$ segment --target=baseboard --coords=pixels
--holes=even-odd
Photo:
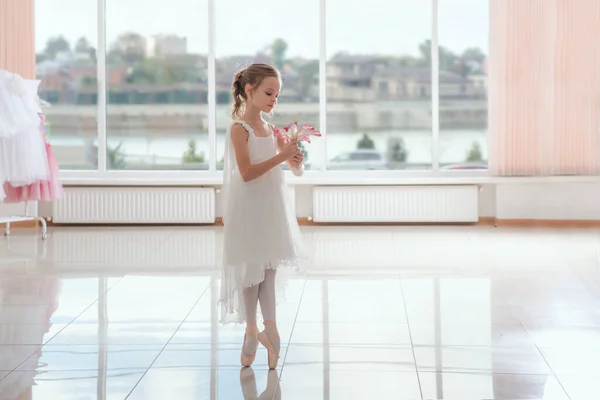
[[[302,217],[297,219],[300,226],[466,226],[477,225],[474,223],[464,222],[438,222],[434,223],[426,222],[347,222],[316,222],[311,219],[312,218]]]
[[[496,218],[494,217],[479,217],[479,219],[477,223],[477,225],[486,226],[492,226],[496,225]]]
[[[312,221],[312,218],[304,217],[298,217],[297,220],[299,225],[301,226],[305,226],[318,225]]]
[[[494,217],[480,217],[478,222],[474,224],[466,223],[317,223],[308,217],[299,217],[297,219],[299,226],[438,226],[453,226],[475,226],[518,227],[536,227],[559,228],[596,228],[600,227],[600,220],[558,220],[536,219],[498,219]],[[75,226],[79,227],[88,226],[117,226],[122,227],[148,225],[146,224],[90,224],[80,225],[59,224],[53,223],[50,219],[47,226]],[[11,228],[36,228],[40,226],[39,221],[23,221],[11,223]],[[198,226],[223,226],[223,221],[222,217],[217,217],[214,224],[198,224]],[[155,226],[177,226],[177,224],[159,225]],[[5,224],[0,223],[0,228],[4,228]],[[183,226],[189,226],[188,223]]]
[[[500,219],[494,218],[495,221],[493,225],[500,227],[535,227],[558,228],[595,228],[600,227],[600,220],[566,220],[544,219]]]
[[[321,223],[315,222],[312,218],[308,217],[298,217],[297,221],[300,226],[389,226],[406,225],[410,226],[427,225],[474,225],[470,223],[398,223],[394,222],[386,223],[358,223],[354,222],[350,223]],[[216,226],[223,226],[223,221],[222,217],[216,217],[216,222],[213,224]]]
[[[11,229],[14,228],[36,228],[40,226],[39,222],[35,220],[30,221],[11,222]],[[0,227],[3,231],[6,225],[5,223],[0,223]]]
[[[500,219],[493,217],[480,217],[477,223],[472,224],[470,223],[316,223],[309,218],[298,218],[299,225],[304,226],[432,226],[484,226],[507,227],[536,227],[559,228],[595,228],[600,227],[600,220],[555,220],[533,219]]]

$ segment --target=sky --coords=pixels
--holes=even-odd
[[[326,48],[328,57],[341,51],[357,54],[418,55],[418,44],[431,37],[432,21],[432,7],[429,0],[326,0],[326,17],[327,33]],[[253,54],[267,47],[276,38],[282,38],[288,42],[288,57],[319,58],[319,0],[216,0],[216,57]],[[107,41],[109,45],[121,33],[132,31],[148,36],[159,34],[174,34],[187,37],[189,52],[206,54],[208,50],[208,0],[106,0]],[[97,0],[36,0],[36,51],[43,51],[48,38],[61,35],[72,43],[84,35],[95,47],[97,40]],[[478,47],[488,52],[489,0],[439,0],[439,32],[440,44],[457,53],[469,47]]]

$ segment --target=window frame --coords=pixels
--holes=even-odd
[[[169,171],[139,170],[109,170],[107,164],[107,123],[106,40],[106,0],[97,0],[97,31],[98,35],[97,58],[97,84],[98,92],[97,117],[98,168],[94,170],[61,170],[62,181],[66,184],[78,184],[95,185],[114,184],[149,185],[153,186],[172,185],[175,181],[180,184],[217,185],[222,182],[222,171],[217,170],[217,119],[215,33],[215,16],[216,0],[208,0],[208,111],[209,137],[208,170],[191,171],[173,170]],[[431,132],[431,168],[427,170],[354,170],[343,171],[327,170],[327,62],[326,41],[327,35],[326,0],[319,0],[319,120],[322,136],[319,140],[321,158],[315,163],[320,169],[306,171],[305,176],[300,180],[294,177],[289,171],[285,171],[286,177],[299,184],[315,184],[319,182],[329,182],[336,185],[336,180],[358,184],[376,184],[384,182],[402,182],[422,179],[426,181],[442,181],[452,178],[460,179],[471,178],[475,181],[484,177],[489,177],[487,170],[460,170],[448,171],[440,170],[440,152],[439,145],[440,123],[438,29],[439,17],[439,0],[430,0],[432,5],[431,58],[432,62],[431,75],[432,88],[431,93],[432,127]]]

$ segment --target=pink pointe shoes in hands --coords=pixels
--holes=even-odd
[[[305,141],[310,144],[310,137],[313,136],[320,137],[321,135],[320,131],[316,131],[313,126],[309,125],[303,125],[299,127],[298,123],[295,122],[291,124],[282,128],[274,127],[274,135],[278,138],[282,139],[286,144],[294,140],[298,142]]]
[[[275,127],[274,132],[275,137],[280,138],[286,145],[292,142],[299,143],[303,141],[310,143],[312,136],[319,137],[321,136],[321,132],[316,130],[313,126],[305,124],[306,125],[299,126],[297,122],[291,124],[282,128]],[[303,155],[302,154],[295,156],[292,160],[292,164],[293,166],[292,171],[296,176],[300,176],[304,173],[303,160]]]

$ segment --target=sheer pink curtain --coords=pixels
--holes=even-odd
[[[600,0],[490,0],[489,121],[489,165],[491,174],[501,176],[596,175],[600,170]]]
[[[35,56],[34,11],[34,0],[0,0],[0,69],[5,69],[19,74],[26,78],[35,78]]]

